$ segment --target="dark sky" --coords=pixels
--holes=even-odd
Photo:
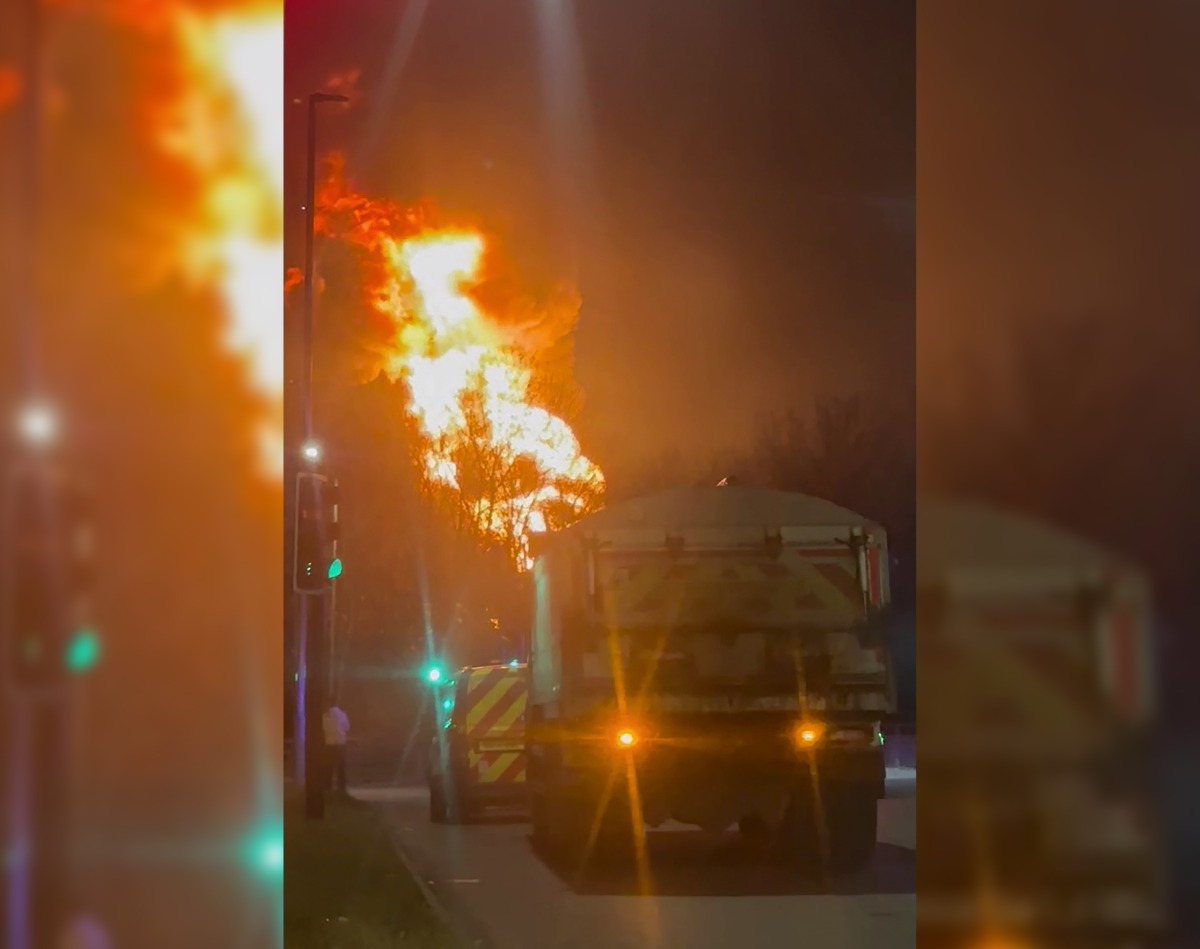
[[[992,348],[1016,326],[1072,313],[1135,319],[1178,350],[1177,330],[1194,320],[1200,297],[1200,176],[1200,76],[1195,55],[1200,38],[1200,6],[1178,0],[1148,0],[1133,7],[1118,0],[977,0],[969,5],[949,0],[923,0],[919,17],[919,334],[921,357],[945,371],[944,357],[972,338]],[[933,387],[922,387],[922,397],[937,395]]]
[[[287,90],[300,98],[348,68],[362,69],[360,103],[323,121],[323,145],[347,150],[351,176],[368,192],[405,201],[432,195],[440,204],[481,216],[548,275],[575,280],[584,298],[576,341],[578,376],[587,398],[578,429],[599,461],[658,455],[665,446],[695,451],[745,444],[773,408],[806,407],[815,390],[852,390],[873,382],[910,389],[914,384],[915,23],[912,3],[691,0],[579,0],[573,27],[560,16],[570,5],[529,0],[438,0],[428,5],[394,0],[289,0],[287,8]],[[289,126],[291,208],[301,203],[304,110],[292,105]],[[404,37],[425,7],[411,45]]]
[[[982,488],[1124,552],[1154,572],[1160,598],[1176,616],[1197,616],[1193,550],[1200,520],[1195,488],[1200,470],[1200,431],[1195,412],[1200,400],[1200,132],[1199,5],[1171,0],[1130,4],[1108,0],[974,0],[921,0],[918,33],[918,344],[921,472],[926,476],[940,465],[924,444],[938,430],[937,415],[957,412],[965,426],[988,431],[978,417],[994,402],[1011,410],[1005,421],[1031,431],[1025,448],[984,471]],[[1076,319],[1091,339],[1058,355],[1058,384],[1012,396],[1020,360],[1059,324]],[[1071,415],[1056,426],[1046,422],[1065,407]]]

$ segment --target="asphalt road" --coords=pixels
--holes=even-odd
[[[893,949],[915,946],[915,772],[894,771],[889,774],[889,799],[880,803],[880,841],[874,864],[861,875],[824,884],[770,863],[747,850],[735,833],[715,837],[671,824],[648,835],[649,875],[594,873],[579,881],[565,878],[530,847],[528,824],[520,818],[498,815],[478,824],[454,827],[430,825],[425,788],[358,789],[355,796],[378,803],[393,820],[402,849],[417,873],[476,945],[493,949],[623,949],[627,947],[705,949],[781,949],[805,945],[820,949]]]

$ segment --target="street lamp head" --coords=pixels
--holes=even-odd
[[[302,449],[302,454],[305,459],[310,462],[316,462],[320,460],[321,456],[321,450],[320,445],[315,442],[307,442]]]
[[[18,431],[23,441],[35,447],[45,447],[54,441],[58,430],[57,417],[47,405],[34,403],[23,408],[18,417]]]

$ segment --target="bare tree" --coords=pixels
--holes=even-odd
[[[514,452],[494,430],[478,393],[468,392],[460,402],[466,424],[451,435],[434,441],[414,432],[414,464],[421,475],[422,493],[429,503],[447,513],[457,534],[484,549],[501,548],[514,563],[520,563],[526,552],[526,539],[533,530],[562,528],[598,508],[604,495],[601,482],[569,477],[542,468],[533,456]],[[425,460],[431,456],[450,463],[455,474],[452,480],[432,475]]]

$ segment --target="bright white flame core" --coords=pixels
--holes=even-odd
[[[208,19],[184,15],[177,22],[178,37],[198,80],[189,95],[206,101],[183,104],[214,116],[203,140],[193,140],[188,158],[205,174],[206,233],[191,249],[193,265],[198,260],[216,283],[229,315],[225,344],[244,361],[248,384],[267,404],[259,429],[259,446],[264,468],[274,479],[282,475],[283,327],[282,281],[283,271],[283,8],[280,0],[268,0],[244,12],[231,12]]]

